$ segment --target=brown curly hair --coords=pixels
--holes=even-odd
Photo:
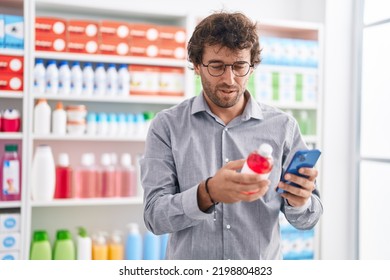
[[[196,27],[188,43],[187,52],[188,50],[188,59],[192,64],[197,65],[201,64],[202,62],[204,47],[208,45],[212,46],[217,45],[221,45],[221,47],[226,47],[231,50],[236,50],[251,49],[251,64],[255,66],[259,64],[261,60],[260,55],[261,51],[257,31],[256,24],[243,14],[238,12],[231,13],[225,12],[217,12],[202,20]]]

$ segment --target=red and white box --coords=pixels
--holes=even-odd
[[[23,57],[16,56],[0,55],[0,73],[23,73]]]
[[[184,68],[170,67],[160,67],[159,86],[159,95],[174,96],[184,96],[185,87]]]
[[[120,39],[113,38],[109,39],[105,38],[107,39],[101,39],[99,43],[99,51],[101,54],[114,55],[125,56],[129,55],[130,51],[130,49],[128,41],[124,41]]]
[[[68,35],[69,37],[78,36],[82,36],[90,38],[94,38],[96,39],[98,38],[99,26],[98,22],[89,20],[68,20],[67,31],[68,31]]]
[[[65,40],[66,39],[67,29],[67,22],[65,19],[54,17],[36,17],[35,24],[35,32],[36,34],[40,33],[41,35],[45,34],[45,35],[57,37],[61,37]]]
[[[11,91],[22,91],[23,89],[23,75],[18,73],[2,73],[0,76],[0,90]]]
[[[146,24],[134,23],[130,25],[130,55],[135,56],[154,57],[158,57],[159,34],[157,26],[152,24]]]
[[[159,57],[166,58],[181,59],[185,59],[186,55],[186,33],[184,28],[175,26],[158,26],[159,38],[159,46],[158,44],[159,52]]]
[[[63,52],[67,52],[67,43],[66,38],[62,37],[58,37],[50,35],[47,35],[43,33],[36,33],[35,45],[35,49],[41,51]]]
[[[122,40],[128,42],[130,37],[130,25],[126,22],[117,21],[101,20],[99,26],[99,35],[101,39],[103,39],[108,40],[106,39]]]
[[[130,80],[130,95],[158,95],[159,91],[159,82],[160,68],[156,66],[132,65],[129,66]]]
[[[74,36],[69,36],[67,47],[68,52],[76,53],[95,54],[99,53],[99,49],[98,42],[97,38],[91,38],[83,36],[79,36],[73,35]]]

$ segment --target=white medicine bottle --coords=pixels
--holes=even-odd
[[[47,65],[45,77],[46,81],[46,93],[51,94],[56,94],[58,93],[59,83],[59,73],[56,62],[55,60],[50,60]]]
[[[51,124],[51,109],[46,99],[39,99],[36,104],[34,108],[34,121],[33,130],[34,134],[41,135],[45,135],[50,134]]]
[[[72,64],[71,71],[71,86],[70,93],[74,95],[81,95],[83,87],[83,74],[82,70],[78,61],[74,61]]]
[[[92,63],[88,62],[86,62],[85,64],[84,62],[83,73],[82,75],[83,79],[82,94],[85,95],[92,95],[94,91],[94,71],[92,67]]]
[[[46,74],[46,70],[44,64],[43,59],[36,59],[36,62],[34,68],[34,93],[39,94],[44,94],[46,90],[46,80],[45,76]]]
[[[69,66],[68,61],[62,61],[60,62],[59,71],[59,84],[58,93],[62,95],[69,95],[71,88],[71,71]]]
[[[243,173],[257,174],[261,174],[263,179],[267,179],[273,167],[273,162],[272,153],[273,151],[272,146],[266,143],[262,143],[258,149],[250,153],[241,171]]]

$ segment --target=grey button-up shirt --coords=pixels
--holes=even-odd
[[[226,125],[215,115],[210,110],[202,94],[196,97],[191,98],[172,108],[159,112],[153,120],[148,133],[144,157],[141,161],[141,179],[144,190],[144,219],[146,227],[156,234],[170,233],[166,256],[167,259],[282,259],[279,221],[279,212],[283,212],[290,223],[298,229],[311,229],[316,225],[323,211],[322,205],[316,191],[305,206],[296,208],[287,205],[275,190],[282,174],[282,170],[286,168],[296,150],[307,148],[301,136],[297,123],[292,117],[278,109],[258,103],[246,92],[249,98],[244,112]],[[211,176],[228,161],[245,158],[248,154],[258,148],[261,143],[269,143],[273,148],[274,166],[269,178],[272,184],[264,197],[253,202],[242,202],[230,204],[219,203],[216,207],[216,221],[213,213],[204,213],[199,209],[197,201],[197,189],[200,182]]]

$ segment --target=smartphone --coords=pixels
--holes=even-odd
[[[314,149],[310,150],[300,150],[296,152],[293,158],[288,166],[286,171],[282,174],[281,181],[296,187],[300,187],[300,186],[292,182],[285,180],[284,177],[286,173],[290,173],[298,176],[305,177],[307,177],[299,173],[298,172],[299,169],[303,167],[310,167],[310,168],[314,167],[319,158],[321,154],[321,151],[317,149]],[[278,193],[282,193],[286,191],[279,188],[275,189]]]

